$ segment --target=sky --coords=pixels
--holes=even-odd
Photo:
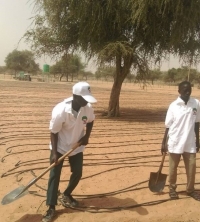
[[[30,50],[30,47],[21,39],[31,24],[31,19],[34,15],[34,0],[0,0],[0,66],[4,66],[5,62],[4,61],[7,55],[15,49],[20,50],[26,50],[24,49]],[[170,56],[170,61],[162,62],[161,69],[163,72],[171,68],[178,68],[182,65],[179,61],[179,59],[172,56]],[[55,62],[46,57],[43,57],[36,60],[36,62],[40,64],[41,69],[45,63],[51,65],[55,63]],[[96,67],[94,61],[90,61],[87,69],[95,73]],[[197,69],[200,70],[200,68],[198,65]]]
[[[20,50],[18,51],[25,50],[25,49],[30,50],[30,47],[22,40],[21,39],[30,26],[32,21],[30,18],[34,16],[34,12],[33,8],[34,8],[33,0],[0,0],[0,66],[4,66],[5,64],[4,59],[5,61],[6,56],[15,49]],[[37,63],[39,63],[41,68],[42,68],[43,64],[50,63],[50,60],[47,58],[41,58],[36,60]]]

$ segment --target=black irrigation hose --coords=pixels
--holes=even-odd
[[[30,139],[37,139],[39,138],[37,137],[29,137],[23,138],[25,137],[19,138],[20,137],[10,140],[2,141],[4,142],[0,143],[0,145],[5,145],[6,143],[20,140],[20,141]],[[47,137],[45,137],[41,136],[39,139],[47,139]]]
[[[42,144],[41,143],[37,144],[37,143],[32,144],[28,143],[30,144],[25,144],[13,146],[8,147],[6,150],[7,153],[11,153],[13,148],[23,147],[28,145],[29,146],[43,145],[47,144],[46,143]],[[40,150],[36,150],[34,151],[38,151]],[[18,152],[14,153],[17,154],[17,153]]]
[[[88,207],[81,206],[83,207],[68,207],[71,209],[81,211],[85,211],[91,213],[103,213],[117,211],[125,210],[129,209],[134,208],[145,206],[151,206],[163,203],[169,201],[171,201],[172,200],[168,198],[168,199],[159,200],[155,201],[146,202],[138,204],[126,206],[120,207],[95,207],[97,206],[93,207],[91,205],[90,207],[86,206]],[[180,198],[183,199],[185,198]]]
[[[40,135],[42,136],[38,135],[36,134],[38,133],[30,132],[32,133],[20,134],[13,134],[12,132],[12,135],[4,136],[3,135],[0,139],[3,140],[4,139],[15,138],[16,140],[21,136],[23,138],[29,138],[29,136],[32,135],[35,137],[30,137],[31,138],[38,138],[46,136],[45,137],[45,138],[49,138],[48,133],[45,134],[47,135]]]
[[[15,153],[10,153],[8,154],[3,157],[2,156],[1,162],[4,162],[6,157],[17,154],[26,153],[35,151],[39,151],[37,150],[29,150],[27,151],[22,151]],[[46,149],[39,149],[42,150],[48,150]]]
[[[27,163],[32,163],[33,165],[33,162],[38,161],[40,161],[45,160],[45,162],[46,164],[47,161],[46,160],[49,160],[49,158],[41,158],[43,159],[38,159],[21,162],[20,160],[17,164],[14,165],[17,166],[26,166]],[[34,164],[43,163],[44,163],[44,162],[37,162]]]
[[[85,211],[92,213],[101,213],[106,212],[123,210],[144,206],[150,206],[160,204],[170,200],[172,199],[164,199],[162,200],[154,201],[137,204],[131,205],[130,206],[112,207],[106,208],[108,207],[86,207],[70,208],[74,210]],[[84,199],[95,198],[110,196],[126,192],[134,191],[147,188],[147,187],[134,188],[132,187],[137,186],[143,183],[145,183],[149,180],[147,180],[137,184],[133,185],[127,188],[124,188],[120,190],[102,194],[84,195],[76,195],[76,196],[84,198]],[[102,173],[107,172],[118,169],[129,167],[138,167],[138,165],[134,166],[127,166],[119,167],[112,169],[108,170],[83,178],[84,179],[98,175]],[[153,155],[149,156],[142,156],[129,158],[129,161],[138,159],[154,157],[158,157],[158,155]],[[17,177],[23,173],[28,171],[32,171],[33,173],[33,170],[44,169],[45,167],[44,168],[40,167],[40,168],[31,169],[20,171]],[[38,192],[31,191],[29,192],[36,196],[44,197],[45,196],[37,193]],[[37,184],[35,184],[36,186],[37,187],[45,191],[47,190]],[[94,164],[88,163],[84,166],[99,165],[99,163],[98,164]],[[110,164],[110,160],[109,162],[105,162],[101,163],[100,164],[105,165]],[[146,163],[148,162],[137,162],[133,164],[139,164]],[[125,161],[125,158],[121,158],[121,162],[127,161],[127,158]],[[16,168],[18,168],[20,164],[19,165],[19,161],[16,165]],[[20,152],[12,154],[18,154],[22,152]],[[90,160],[92,159],[86,159],[86,161]],[[33,151],[37,151],[35,150],[31,150],[31,152]],[[7,172],[14,170],[12,169]],[[21,166],[25,166],[23,165],[21,164]],[[48,149],[43,149],[46,150]],[[148,152],[150,151],[149,149]],[[119,165],[119,160],[118,163]],[[158,162],[160,161],[155,161]],[[183,199],[185,198],[180,198]]]
[[[138,164],[146,163],[144,164],[148,163],[149,164],[149,162],[135,162],[137,163],[132,163],[132,165],[116,167],[111,169],[108,169],[102,172],[91,175],[93,176],[100,175],[98,174],[104,173],[115,170],[124,168],[139,167],[141,166]],[[7,173],[19,168],[20,166],[17,165],[16,167],[9,170],[6,173],[2,174],[1,178],[2,177],[3,177],[18,173],[21,174],[24,172],[30,171],[33,170],[37,170],[35,169],[40,170],[47,168],[45,167],[39,167],[32,169],[28,169],[24,170],[16,171],[12,173]],[[88,163],[90,164],[85,164],[82,166],[91,166],[108,165],[120,165],[118,164],[113,164],[109,162],[111,161],[107,162],[107,164],[103,163],[105,164],[98,163],[98,164],[96,163],[92,164]],[[158,167],[155,165],[151,165],[153,164],[149,165],[142,165],[142,167]],[[70,165],[68,164],[67,164],[62,167],[67,167]],[[87,179],[89,177],[83,177],[85,178],[81,178],[83,179]],[[180,168],[185,168],[182,166],[180,166]],[[33,165],[31,164],[26,164],[29,165]],[[27,151],[25,152],[29,152],[31,151]],[[120,163],[123,164],[125,163]],[[129,164],[131,163],[126,163]],[[23,166],[25,165],[20,165]],[[197,168],[199,168],[198,166]]]
[[[160,204],[172,200],[170,198],[159,200],[147,202],[127,206],[109,207],[103,207],[91,206],[87,206],[71,207],[69,206],[67,207],[73,210],[83,211],[91,213],[101,213],[117,211],[126,210],[133,208],[135,208],[145,206],[151,206]],[[98,194],[86,195],[73,195],[82,199],[101,198],[103,197],[112,196],[122,193],[127,192],[134,191],[147,188],[147,187],[136,188],[134,189],[129,189],[131,188],[142,184],[148,182],[148,180],[146,180],[126,188],[124,188],[120,190],[107,193]],[[37,193],[33,193],[33,195],[39,196],[42,197],[46,197],[43,195],[41,195]],[[46,189],[45,189],[40,186],[36,185],[38,187],[46,191]],[[190,197],[185,197],[183,198],[178,198],[181,199],[185,199]],[[58,198],[58,202],[59,201],[62,203],[60,198]],[[182,192],[181,190],[180,194]],[[39,208],[41,206],[40,204]],[[43,203],[45,200],[42,202]]]

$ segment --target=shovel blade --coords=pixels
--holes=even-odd
[[[1,202],[2,205],[5,205],[10,203],[20,198],[29,193],[28,190],[23,191],[25,188],[25,186],[21,186],[17,188],[6,195],[4,196]]]
[[[155,192],[162,192],[164,188],[166,183],[167,176],[166,174],[158,173],[160,172],[155,173],[151,172],[150,175],[149,183],[149,187],[150,191]]]

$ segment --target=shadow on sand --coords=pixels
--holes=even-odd
[[[122,199],[121,199],[114,197],[97,197],[99,198],[85,199],[80,200],[80,208],[66,208],[60,209],[56,211],[56,215],[54,219],[54,222],[60,215],[65,214],[83,212],[104,213],[102,212],[111,213],[118,211],[125,210],[134,211],[141,215],[147,215],[148,211],[143,207],[142,206],[138,207],[133,206],[137,206],[137,202],[130,198]],[[21,218],[15,221],[16,222],[40,222],[42,218],[42,214],[26,214]],[[111,209],[109,208],[113,208],[113,210]]]

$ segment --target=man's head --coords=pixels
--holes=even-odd
[[[186,102],[186,104],[189,99],[192,91],[192,87],[190,82],[186,81],[184,81],[180,83],[178,87],[178,91],[180,95],[180,98]]]
[[[80,82],[76,83],[73,87],[72,92],[73,90],[73,96],[74,100],[76,100],[77,104],[78,102],[81,107],[82,107],[86,105],[88,103],[95,103],[98,101],[92,96],[90,86],[87,82]]]

